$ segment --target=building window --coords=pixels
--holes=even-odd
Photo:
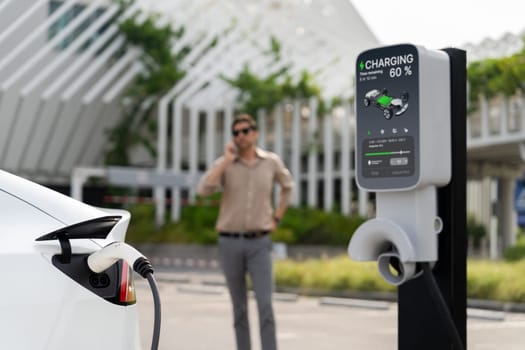
[[[48,29],[48,40],[52,39],[68,26],[70,22],[83,11],[88,7],[84,4],[75,4],[55,21]],[[89,27],[106,9],[99,8],[90,15],[68,35],[57,44],[55,48],[59,51],[64,50],[81,35],[81,33]],[[83,51],[98,37],[106,30],[109,23],[107,23],[97,30],[94,35],[83,43],[79,50],[79,53]],[[59,9],[64,3],[64,1],[49,1],[49,15],[50,15]]]

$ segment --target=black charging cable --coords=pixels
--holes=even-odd
[[[438,311],[441,318],[447,329],[450,339],[453,343],[454,349],[459,350],[464,350],[463,343],[450,313],[450,311],[439,289],[439,287],[432,272],[432,269],[429,262],[425,262],[421,264],[423,271],[423,276],[428,288],[432,298],[434,302],[438,307]]]
[[[161,324],[161,307],[160,296],[158,286],[154,277],[153,272],[153,268],[150,262],[145,257],[140,257],[134,262],[133,269],[144,278],[148,280],[153,295],[154,307],[154,325],[151,350],[157,350],[159,345]]]

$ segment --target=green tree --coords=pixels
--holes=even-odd
[[[519,91],[524,92],[525,86],[525,48],[519,52],[507,57],[486,59],[470,63],[467,70],[467,74],[469,85],[469,101],[472,109],[477,109],[479,95],[482,95],[489,99],[499,94],[507,96],[511,96]]]
[[[321,89],[316,83],[312,74],[304,69],[301,73],[298,78],[294,78],[289,72],[291,65],[282,64],[281,61],[281,44],[273,35],[270,39],[270,49],[261,51],[262,55],[271,56],[273,61],[278,64],[280,63],[280,67],[266,76],[259,76],[256,72],[252,71],[248,63],[244,64],[243,68],[237,77],[229,78],[222,75],[222,79],[239,90],[239,94],[238,98],[241,110],[255,117],[257,116],[257,110],[261,108],[269,110],[279,103],[288,98],[300,98],[321,97]]]
[[[126,40],[125,48],[136,47],[141,50],[140,60],[142,69],[126,92],[122,109],[122,117],[117,125],[108,131],[110,146],[106,153],[105,163],[113,165],[130,165],[130,153],[133,147],[140,145],[146,149],[153,158],[156,154],[155,140],[157,127],[156,123],[157,101],[180,80],[184,77],[185,71],[181,67],[181,62],[191,49],[188,45],[177,52],[172,52],[172,45],[184,35],[184,27],[180,27],[175,31],[170,24],[163,26],[158,26],[158,15],[149,15],[144,21],[140,22],[136,19],[140,16],[136,15],[122,22],[119,27]],[[133,2],[131,1],[122,1],[117,1],[123,10]]]

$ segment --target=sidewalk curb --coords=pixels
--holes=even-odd
[[[355,299],[344,298],[324,297],[319,298],[319,302],[321,305],[336,306],[340,306],[358,308],[372,309],[377,310],[389,310],[392,304],[389,302],[371,300]]]

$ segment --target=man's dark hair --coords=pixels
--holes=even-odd
[[[235,117],[233,121],[231,127],[233,131],[234,126],[239,123],[244,122],[248,123],[253,130],[257,130],[257,127],[256,122],[251,115],[243,113]]]

